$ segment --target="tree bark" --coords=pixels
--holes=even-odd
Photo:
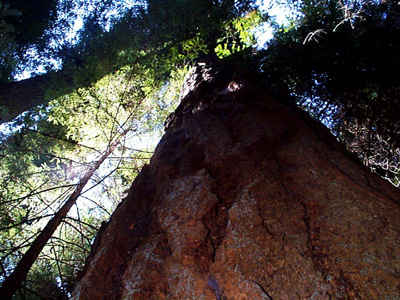
[[[144,168],[133,184],[128,195],[114,213],[107,227],[97,236],[93,252],[74,292],[73,299],[285,299],[397,299],[400,293],[400,194],[398,190],[363,167],[339,145],[327,130],[301,113],[283,105],[265,95],[265,90],[248,81],[227,77],[222,80],[199,84],[185,97],[175,113],[169,120],[168,127],[149,165]]]

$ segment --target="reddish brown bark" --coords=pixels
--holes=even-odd
[[[145,167],[134,183],[128,196],[116,210],[106,228],[98,237],[95,248],[80,282],[74,291],[74,299],[219,299],[396,299],[400,294],[400,211],[398,190],[371,173],[345,152],[328,131],[299,113],[284,106],[264,95],[264,91],[244,83],[238,91],[226,93],[229,81],[225,81],[224,85],[196,89],[186,97],[174,116],[149,165]]]

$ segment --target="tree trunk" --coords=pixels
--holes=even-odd
[[[78,87],[73,81],[71,72],[63,71],[51,72],[23,80],[4,84],[0,84],[0,124],[6,122],[10,121],[22,113],[35,107],[42,104],[46,104],[53,98],[64,95],[71,92]]]
[[[74,292],[74,299],[219,299],[398,299],[400,292],[400,192],[367,170],[343,149],[325,128],[298,112],[281,104],[265,95],[265,90],[243,80],[238,81],[231,78],[201,83],[185,97],[170,121],[166,133],[158,146],[150,164],[144,168],[133,184],[128,195],[114,213],[105,230],[97,236],[91,257]]]
[[[118,136],[115,140],[111,142],[106,150],[96,162],[91,166],[80,180],[74,191],[46,225],[40,233],[31,244],[28,250],[24,254],[13,271],[2,283],[0,290],[0,299],[11,299],[12,297],[21,286],[26,279],[28,273],[41,252],[72,207],[95,172],[110,155],[120,143],[122,138],[127,134],[130,128],[118,135]]]

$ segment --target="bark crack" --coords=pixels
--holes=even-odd
[[[269,300],[273,300],[272,296],[268,293],[264,287],[258,282],[253,280],[252,282],[253,282],[257,285],[267,298]]]
[[[211,273],[208,278],[208,285],[211,290],[215,293],[216,299],[217,300],[225,300],[226,298],[224,295],[223,290],[222,292],[218,284],[218,283],[215,278]]]
[[[203,219],[203,225],[205,226],[207,230],[207,234],[205,238],[206,243],[208,240],[210,244],[212,249],[211,260],[213,262],[215,262],[215,259],[217,247],[215,244],[214,239],[212,235],[212,229],[208,226],[207,221],[206,223]]]
[[[267,222],[262,213],[262,210],[260,206],[258,201],[256,201],[257,209],[258,216],[261,218],[262,222],[262,226],[268,235],[269,235],[273,238],[275,238],[275,236],[271,231],[268,226]]]
[[[212,176],[211,172],[207,170],[210,177],[214,183],[214,190],[210,191],[216,198],[217,200],[216,204],[210,210],[210,212],[205,215],[202,220],[203,224],[207,230],[205,241],[209,241],[210,245],[212,249],[211,261],[215,263],[217,251],[225,236],[226,227],[228,223],[228,216],[227,212],[228,208],[225,206],[225,202],[218,194],[218,188],[217,179],[213,176]]]
[[[300,197],[294,193],[288,188],[284,182],[284,180],[280,180],[280,183],[286,194],[290,196],[297,201],[303,210],[303,221],[306,227],[307,241],[307,245],[314,268],[322,273],[323,277],[326,278],[330,271],[323,267],[321,260],[324,258],[316,252],[313,229],[311,223],[311,217],[306,203],[300,199]],[[283,167],[277,157],[274,157],[274,160],[278,168],[279,178],[284,178]],[[319,240],[319,235],[316,233],[316,239]]]
[[[307,206],[304,202],[298,199],[297,199],[300,205],[302,206],[304,214],[303,215],[303,221],[306,227],[307,239],[307,246],[310,252],[311,258],[312,259],[314,268],[324,273],[321,269],[318,262],[317,262],[314,251],[314,247],[313,243],[312,232],[310,221],[310,218]]]
[[[311,259],[315,270],[321,272],[322,277],[325,281],[332,273],[327,267],[324,263],[325,257],[326,259],[326,254],[321,253],[318,244],[320,240],[319,232],[314,229],[312,225],[312,215],[309,211],[308,205],[303,201],[294,193],[286,186],[283,180],[280,181],[282,187],[288,195],[292,196],[302,207],[304,212],[303,217],[303,221],[306,227],[307,239],[307,247],[309,250]],[[355,295],[359,298],[359,293],[355,290],[352,284],[347,279],[344,275],[342,270],[339,277],[333,275],[335,281],[345,288],[348,295]],[[274,160],[278,168],[279,174],[279,178],[284,178],[283,170],[284,170],[278,158],[274,156]],[[356,184],[361,187],[361,185],[355,181],[352,177],[342,170],[340,169],[338,165],[333,162],[331,162],[338,170]]]

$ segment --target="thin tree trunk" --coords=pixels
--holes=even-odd
[[[192,300],[253,299],[397,299],[399,294],[400,246],[400,193],[393,186],[372,174],[344,150],[325,128],[296,111],[281,104],[265,95],[265,89],[254,86],[244,78],[229,78],[206,85],[200,85],[186,96],[168,123],[168,127],[149,164],[136,179],[128,195],[113,214],[106,228],[97,236],[93,253],[73,294],[73,299]]]
[[[124,137],[129,130],[129,128],[122,132],[115,141],[111,143],[105,153],[100,158],[87,172],[80,180],[73,193],[69,197],[68,199],[47,224],[39,235],[32,243],[29,249],[23,256],[13,271],[4,281],[0,289],[0,299],[10,299],[21,286],[25,280],[30,269],[47,243],[59,225],[65,217],[80,195],[83,189],[95,172],[120,143],[122,138]]]

